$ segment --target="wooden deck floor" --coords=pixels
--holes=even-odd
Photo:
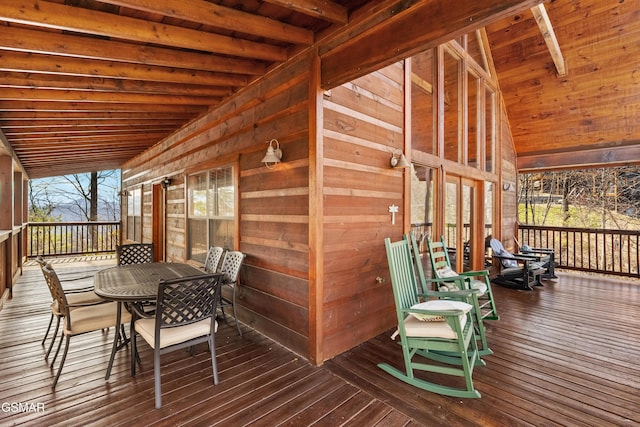
[[[640,283],[564,274],[560,279],[532,292],[516,291],[493,286],[502,320],[487,323],[489,343],[495,354],[484,358],[488,366],[474,370],[474,381],[483,398],[462,400],[420,391],[397,380],[375,367],[381,360],[402,367],[401,349],[389,339],[390,330],[316,368],[243,324],[243,338],[237,335],[234,324],[222,323],[216,338],[221,383],[214,387],[206,347],[200,347],[194,356],[178,351],[162,357],[163,409],[154,410],[152,352],[144,343],[141,347],[142,367],[135,379],[129,376],[127,352],[119,352],[110,380],[103,380],[113,332],[75,337],[56,392],[50,390],[53,373],[45,361],[41,340],[49,318],[48,303],[50,299],[38,267],[26,267],[12,298],[0,313],[0,425],[70,425],[74,426],[157,425],[176,426],[237,425],[401,426],[408,425],[445,426],[575,426],[640,425]],[[54,265],[61,276],[83,269],[98,270],[112,261],[98,261],[87,264]],[[10,403],[32,404],[33,412],[12,413]]]

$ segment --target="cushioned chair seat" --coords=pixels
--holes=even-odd
[[[210,334],[210,319],[205,319],[188,325],[171,328],[165,328],[160,330],[160,348],[164,348],[206,335]],[[135,331],[139,333],[149,344],[153,348],[155,348],[154,342],[155,330],[155,318],[149,318],[147,319],[140,319],[135,322]],[[215,330],[217,333],[217,321],[215,324]]]
[[[109,328],[116,324],[117,306],[117,302],[106,303],[83,307],[77,307],[72,310],[71,325],[69,329],[66,323],[64,331],[65,335],[75,335],[91,331]],[[130,322],[131,318],[131,314],[127,310],[122,310],[121,319],[122,324]]]

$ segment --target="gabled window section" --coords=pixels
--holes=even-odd
[[[233,178],[233,166],[226,166],[192,174],[188,176],[187,190],[188,194],[187,237],[187,259],[204,263],[209,246],[220,246],[228,250],[234,250],[235,218],[235,184]]]

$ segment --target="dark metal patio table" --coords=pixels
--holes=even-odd
[[[97,295],[107,300],[118,302],[117,311],[116,333],[114,337],[114,341],[105,379],[109,378],[116,353],[121,346],[117,345],[121,323],[122,302],[135,303],[145,301],[156,301],[159,281],[205,274],[202,270],[188,264],[176,263],[145,263],[112,267],[97,272],[94,277],[94,290]]]

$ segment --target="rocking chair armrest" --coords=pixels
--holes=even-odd
[[[428,279],[425,281],[433,283],[454,282],[464,282],[468,280],[468,278],[461,275],[457,275],[457,276],[438,278],[434,278]]]
[[[495,255],[494,253],[493,257],[500,259],[514,260],[527,261],[535,261],[538,257],[519,254],[514,254],[510,256]]]
[[[478,276],[487,276],[489,275],[488,270],[479,270],[475,271],[466,271],[458,274],[461,276],[467,276],[471,277]]]
[[[446,298],[450,298],[463,300],[467,301],[474,295],[480,294],[480,291],[476,289],[462,289],[464,290],[450,291],[437,291],[429,292],[429,294],[419,294],[418,296],[426,299],[429,297]]]
[[[410,314],[414,313],[419,314],[435,316],[451,317],[460,316],[466,313],[462,310],[458,309],[442,310],[437,310],[417,309],[408,308],[399,310],[404,314]]]

